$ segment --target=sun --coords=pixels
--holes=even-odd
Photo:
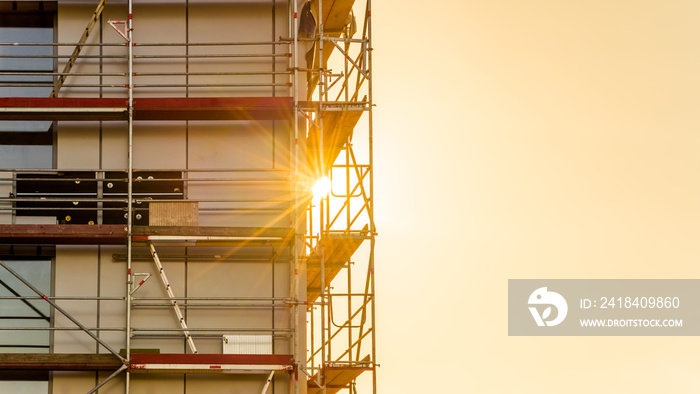
[[[325,197],[330,193],[331,189],[331,181],[328,176],[323,176],[315,182],[312,188],[313,200],[319,200]]]

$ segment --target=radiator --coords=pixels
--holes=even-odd
[[[257,335],[236,334],[232,335],[223,335],[223,354],[272,354],[272,335]]]

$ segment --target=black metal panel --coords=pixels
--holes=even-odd
[[[104,180],[96,178],[95,172],[79,171],[67,171],[67,172],[32,174],[17,174],[16,197],[22,201],[15,202],[16,216],[55,216],[59,224],[97,224],[99,210],[103,211],[102,224],[126,224],[127,201],[127,192],[128,184],[125,172],[105,172]],[[179,200],[183,198],[184,183],[181,172],[173,171],[135,171],[133,184],[134,206],[133,225],[149,225],[149,200]],[[98,210],[99,206],[96,201],[80,201],[86,199],[95,199],[99,196],[97,187],[101,187],[102,196],[105,201],[101,203],[102,207]],[[107,201],[110,199],[123,201]]]
[[[148,211],[149,205],[148,200],[157,200],[170,199],[179,200],[183,199],[184,181],[181,180],[183,176],[181,172],[173,171],[133,171],[134,179],[132,192],[136,201],[133,206],[134,212],[133,225],[149,225],[149,215]],[[125,172],[106,172],[102,187],[103,197],[108,198],[115,198],[126,199],[128,184]],[[126,224],[127,220],[126,215],[127,204],[118,202],[112,203],[105,202],[103,208],[117,208],[121,210],[105,210],[103,216],[103,224]]]
[[[97,190],[94,172],[72,171],[52,174],[45,173],[41,174],[17,174],[18,179],[16,183],[16,198],[25,199],[32,201],[17,201],[15,204],[17,216],[55,216],[60,224],[97,224],[97,202],[81,201],[79,199],[97,199]],[[58,201],[54,199],[71,199],[71,201]],[[37,201],[37,199],[45,199],[45,201]]]

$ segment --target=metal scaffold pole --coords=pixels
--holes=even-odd
[[[134,56],[133,51],[133,0],[128,0],[128,18],[126,26],[127,32],[128,56],[128,169],[127,174],[128,182],[127,197],[128,195],[127,210],[127,278],[126,295],[127,299],[126,336],[126,358],[130,361],[131,353],[131,323],[132,301],[131,287],[133,282],[132,267],[132,262],[133,212],[133,115],[134,110],[133,105],[133,60]],[[130,378],[131,372],[127,368],[125,382],[125,390],[126,394],[130,394]]]
[[[370,235],[371,233],[370,257],[368,270],[370,276],[372,335],[371,341],[372,345],[372,362],[376,364],[376,321],[375,278],[375,266],[374,268],[376,225],[374,219],[374,202],[373,198],[374,194],[373,185],[374,185],[373,168],[373,87],[372,60],[372,51],[373,53],[372,38],[371,9],[371,0],[367,0],[365,20],[367,20],[367,68],[369,77],[368,80],[368,101],[369,105],[368,112],[369,153],[369,193],[371,200],[368,210],[370,219]],[[376,394],[377,390],[377,377],[376,370],[372,371],[372,383],[373,393]]]
[[[319,173],[321,178],[326,175],[326,171],[324,157],[324,146],[323,142],[324,138],[323,119],[323,101],[326,94],[325,89],[326,85],[324,65],[323,40],[324,36],[324,23],[322,1],[318,1],[318,53],[319,63],[318,104],[316,121],[318,125],[318,129]],[[322,384],[322,393],[326,393],[325,363],[327,358],[326,347],[326,307],[327,303],[326,296],[325,257],[324,239],[327,233],[324,225],[323,204],[325,196],[322,196],[319,201],[320,209],[320,224],[319,228],[320,232],[319,244],[320,248],[320,264],[321,288],[320,292],[321,312],[321,363],[318,375]]]
[[[294,190],[292,215],[293,215],[292,223],[294,236],[292,241],[293,267],[291,277],[290,296],[293,301],[290,313],[290,324],[292,328],[292,352],[297,370],[304,367],[305,355],[299,357],[298,309],[299,305],[299,272],[300,268],[299,251],[303,246],[303,242],[299,242],[299,184],[299,103],[298,92],[299,86],[298,77],[299,73],[298,46],[298,28],[299,18],[297,0],[291,0],[292,18],[290,25],[290,35],[293,39],[292,48],[293,74],[291,87],[293,99],[293,152],[290,159],[293,172],[292,182]],[[298,372],[290,379],[293,393],[298,394],[299,390]]]

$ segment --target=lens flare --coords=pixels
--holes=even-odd
[[[312,188],[312,191],[314,200],[318,200],[325,197],[330,193],[331,189],[331,181],[326,175],[318,179]]]

